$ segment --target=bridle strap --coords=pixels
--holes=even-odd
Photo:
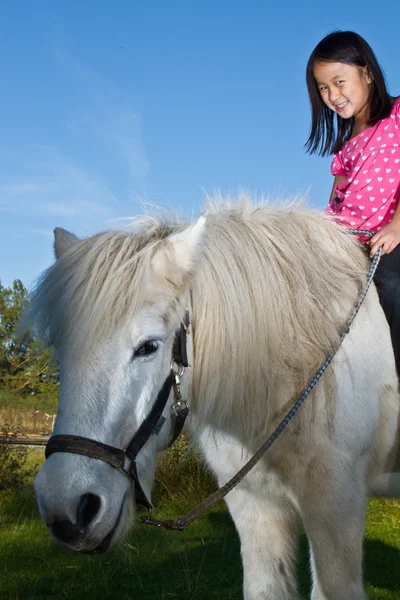
[[[88,438],[74,435],[55,435],[50,438],[46,446],[45,453],[46,460],[52,454],[56,452],[65,452],[84,455],[93,458],[101,460],[109,464],[115,468],[123,468],[125,463],[125,455],[124,451]]]
[[[167,449],[172,446],[181,433],[183,429],[186,419],[189,413],[189,409],[186,404],[178,413],[175,418],[175,423],[172,436],[168,444]]]
[[[136,500],[151,510],[152,506],[146,496],[139,481],[135,459],[138,453],[152,434],[161,416],[169,397],[175,378],[173,371],[171,371],[165,381],[149,414],[141,424],[125,452],[118,448],[110,446],[98,441],[74,435],[56,435],[51,437],[47,444],[45,452],[46,459],[55,452],[64,452],[78,454],[101,460],[113,467],[124,471],[134,479],[136,491]],[[126,458],[130,460],[126,467]]]
[[[74,435],[56,435],[51,437],[46,445],[45,454],[46,460],[52,453],[63,452],[87,456],[105,462],[114,468],[120,469],[133,478],[135,485],[135,494],[137,503],[142,504],[149,509],[153,508],[143,490],[138,478],[136,460],[138,454],[150,437],[155,431],[159,423],[173,387],[179,388],[179,379],[172,367],[149,413],[139,427],[125,451],[92,439]],[[187,310],[180,328],[175,335],[172,354],[174,362],[183,367],[188,366],[186,343],[186,336],[190,322],[189,312]],[[189,410],[186,403],[178,402],[174,404],[176,416],[173,433],[168,447],[173,443],[181,432]]]
[[[189,366],[188,360],[187,349],[187,335],[189,330],[190,322],[190,315],[188,310],[186,310],[185,314],[180,326],[179,330],[176,331],[172,352],[172,358],[174,362],[185,367]]]
[[[175,381],[175,376],[172,370],[171,370],[161,389],[153,406],[149,414],[141,424],[125,452],[129,459],[133,461],[136,459],[137,455],[141,449],[148,440],[154,431],[159,421],[168,400],[170,393]]]

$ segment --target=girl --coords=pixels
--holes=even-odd
[[[307,83],[312,112],[312,128],[305,147],[309,153],[334,154],[331,170],[335,177],[327,213],[336,217],[340,223],[351,229],[369,229],[376,233],[370,240],[363,235],[359,240],[369,244],[370,256],[374,256],[378,248],[382,247],[382,255],[375,277],[380,300],[390,326],[397,369],[400,375],[400,116],[400,98],[391,97],[388,93],[382,71],[371,48],[363,38],[354,32],[340,31],[328,35],[317,45],[310,57],[307,67]]]

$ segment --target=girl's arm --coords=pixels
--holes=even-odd
[[[334,179],[334,181],[332,189],[330,196],[330,202],[336,195],[335,190],[336,188],[339,184],[340,183],[346,179],[346,177],[344,176],[336,175]]]
[[[382,249],[382,254],[390,254],[400,243],[400,200],[393,215],[392,220],[372,237],[369,243],[371,248],[370,252],[370,256],[373,257],[380,246]],[[400,111],[400,106],[395,112],[394,116],[397,130],[397,142],[400,142]],[[397,189],[394,198],[399,200],[400,192],[400,179],[398,176],[396,181]],[[395,103],[397,104],[398,100],[396,98]]]
[[[379,247],[382,247],[382,254],[388,254],[393,251],[400,242],[400,201],[391,221],[371,238],[370,243],[371,250],[370,251],[370,256],[372,259]]]

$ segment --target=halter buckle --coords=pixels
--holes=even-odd
[[[172,405],[172,409],[175,414],[177,417],[182,416],[185,414],[187,415],[189,412],[189,408],[187,402],[182,400],[179,400]]]

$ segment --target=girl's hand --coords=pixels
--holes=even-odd
[[[369,242],[370,247],[371,246],[370,255],[371,259],[375,254],[380,246],[382,249],[382,255],[391,253],[396,247],[400,242],[400,221],[392,221],[384,227],[377,233],[373,236]]]

